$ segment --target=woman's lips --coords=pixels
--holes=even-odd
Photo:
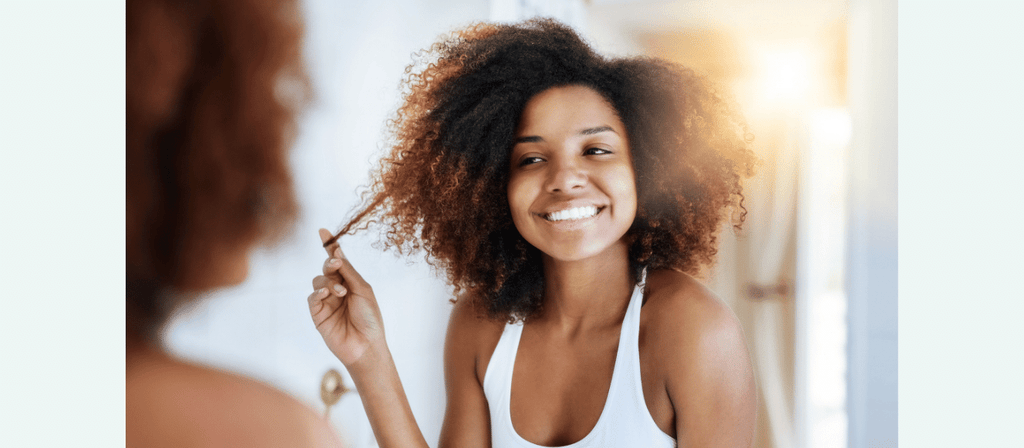
[[[600,217],[607,206],[590,206],[566,207],[556,211],[543,214],[537,214],[548,226],[561,231],[575,231],[591,225]]]
[[[577,220],[589,218],[597,215],[604,207],[598,208],[597,206],[590,205],[584,206],[570,207],[541,215],[545,220],[552,222],[558,222],[572,220]]]

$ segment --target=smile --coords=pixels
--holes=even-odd
[[[603,208],[600,209],[595,206],[582,206],[553,212],[546,214],[540,216],[547,220],[553,222],[584,219],[592,217],[598,214]]]

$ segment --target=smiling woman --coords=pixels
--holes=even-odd
[[[548,258],[567,261],[589,258],[616,245],[624,257],[628,245],[621,239],[633,223],[637,209],[635,181],[625,129],[612,106],[597,92],[587,87],[573,85],[551,88],[538,94],[528,102],[523,111],[511,155],[510,170],[507,192],[513,223],[524,239]]]
[[[750,446],[755,405],[753,377],[741,329],[727,306],[690,276],[714,260],[717,233],[724,222],[743,223],[741,179],[750,175],[755,162],[742,119],[711,85],[691,71],[653,58],[607,59],[595,53],[572,29],[548,19],[508,25],[481,24],[458,31],[431,47],[409,71],[403,104],[390,124],[395,141],[361,209],[337,236],[321,233],[329,256],[309,298],[311,314],[325,341],[351,372],[381,447],[424,443],[404,397],[387,345],[374,293],[339,251],[337,237],[375,223],[386,228],[386,243],[401,252],[424,249],[459,293],[449,327],[444,356],[448,399],[440,446],[462,446]]]
[[[395,144],[370,183],[371,194],[359,213],[337,235],[343,235],[376,221],[386,229],[388,246],[404,253],[425,248],[433,264],[445,271],[456,292],[468,290],[485,302],[491,317],[511,320],[525,318],[540,307],[539,253],[523,241],[511,218],[506,193],[510,172],[509,153],[527,101],[550,87],[572,85],[588,86],[614,108],[631,146],[639,208],[631,233],[630,258],[634,278],[644,267],[677,269],[694,275],[714,259],[717,232],[731,207],[740,207],[737,225],[743,218],[740,178],[751,175],[755,161],[743,121],[732,104],[704,78],[682,67],[654,58],[607,59],[597,54],[569,28],[552,21],[535,20],[516,25],[482,24],[460,30],[428,49],[416,65],[427,68],[407,75],[405,100],[390,125]]]

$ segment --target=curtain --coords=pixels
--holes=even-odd
[[[794,130],[794,121],[781,117],[766,131],[756,132],[755,149],[762,161],[755,175],[744,186],[744,206],[748,212],[741,232],[734,232],[727,226],[722,233],[718,264],[711,274],[709,286],[730,304],[744,328],[758,386],[758,424],[754,447],[788,448],[794,446],[794,331],[793,280],[795,269],[799,146]]]

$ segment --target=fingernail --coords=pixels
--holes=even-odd
[[[332,266],[336,266],[340,264],[340,260],[336,258],[332,258],[329,262],[329,265]]]
[[[345,293],[345,289],[343,286],[339,285],[334,285],[333,288],[336,293],[344,295],[343,294]]]
[[[322,295],[326,293],[327,293],[327,288],[320,288],[317,292],[318,295]]]

